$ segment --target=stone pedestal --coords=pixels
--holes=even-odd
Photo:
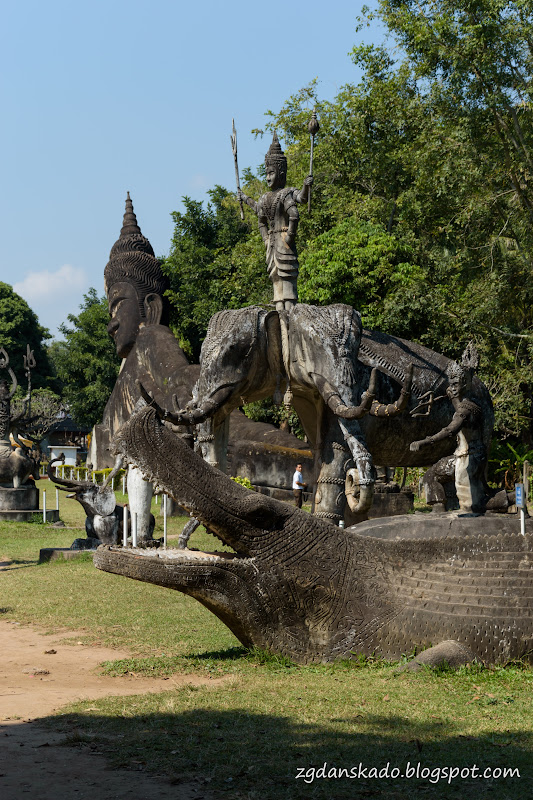
[[[39,507],[39,492],[34,484],[26,484],[18,488],[0,486],[0,512],[17,510],[26,511],[37,511]]]
[[[35,515],[40,515],[42,519],[42,511],[39,510],[39,491],[32,482],[17,488],[5,486],[0,486],[0,520],[6,520],[22,522],[27,522],[32,521]],[[46,522],[54,522],[59,520],[59,513],[56,509],[46,511]]]

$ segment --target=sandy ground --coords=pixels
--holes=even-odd
[[[78,644],[78,636],[71,632],[50,636],[16,623],[0,619],[0,800],[19,800],[24,797],[33,800],[71,800],[85,798],[143,800],[194,800],[212,800],[212,794],[199,782],[171,785],[167,779],[147,776],[140,772],[110,769],[103,755],[89,748],[76,748],[61,746],[64,737],[40,726],[38,720],[76,700],[159,692],[186,685],[213,685],[213,679],[196,676],[174,676],[168,679],[151,679],[129,676],[115,678],[99,675],[96,668],[102,661],[126,658],[130,653],[103,647]]]

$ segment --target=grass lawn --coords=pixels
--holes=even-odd
[[[77,703],[47,720],[74,741],[96,740],[114,764],[166,774],[175,782],[200,776],[217,796],[237,799],[320,798],[467,798],[503,800],[533,797],[532,768],[533,671],[516,665],[497,669],[468,668],[455,673],[445,671],[397,674],[397,666],[371,660],[298,668],[287,661],[245,651],[231,633],[199,603],[176,592],[96,571],[88,554],[80,560],[38,565],[39,547],[69,546],[84,524],[80,505],[60,494],[60,513],[68,529],[55,529],[43,524],[0,523],[0,555],[14,560],[12,566],[0,573],[0,610],[4,617],[38,625],[50,631],[66,628],[84,631],[84,639],[129,648],[134,658],[102,666],[109,677],[109,698]],[[155,675],[198,672],[227,678],[222,685],[181,688],[139,697],[113,697],[113,675],[127,673]],[[521,778],[456,777],[437,781],[439,768],[475,766],[480,769],[519,768]],[[425,777],[391,777],[393,767],[404,773],[408,764],[432,771]],[[194,534],[189,545],[209,549],[218,545],[201,529]],[[363,770],[357,778],[335,778],[332,770],[359,768]],[[187,518],[169,519],[169,537],[177,536]],[[54,505],[55,492],[48,491],[47,505]],[[162,519],[154,505],[158,529],[162,530]],[[384,771],[375,778],[370,768]],[[326,778],[315,771],[325,767]]]

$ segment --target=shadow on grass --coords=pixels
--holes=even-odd
[[[41,566],[38,560],[32,559],[12,559],[9,563],[2,567],[2,571],[8,572],[20,569],[25,569],[29,567],[34,567]]]
[[[404,800],[408,798],[463,798],[475,796],[476,800],[514,800],[531,796],[531,755],[526,746],[529,731],[462,737],[453,722],[414,722],[399,716],[355,715],[318,724],[296,722],[287,716],[255,713],[236,707],[230,710],[196,707],[183,710],[178,705],[202,698],[193,687],[186,687],[179,694],[169,696],[168,703],[176,705],[166,713],[152,712],[130,714],[125,710],[113,716],[91,710],[85,714],[70,713],[44,721],[64,733],[67,742],[90,736],[116,767],[139,769],[165,775],[173,783],[195,780],[206,784],[215,796],[251,800],[277,800],[282,796],[290,800],[379,797],[385,800]],[[443,767],[471,768],[476,764],[481,777],[457,775],[449,782]],[[520,776],[506,777],[496,771],[494,777],[482,776],[485,769],[493,770],[519,769]],[[410,778],[405,772],[410,769],[414,771]]]
[[[247,655],[249,651],[245,647],[236,646],[227,649],[200,653],[198,654],[188,654],[182,656],[183,660],[190,660],[196,662],[219,660],[224,661],[239,661],[242,657]]]

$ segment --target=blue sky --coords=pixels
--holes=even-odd
[[[14,286],[53,334],[70,313],[76,313],[90,285],[103,294],[103,269],[120,229],[126,192],[130,190],[140,226],[159,256],[168,252],[173,228],[170,212],[182,209],[182,195],[205,200],[205,191],[217,183],[233,189],[234,171],[229,136],[233,116],[237,123],[240,169],[261,163],[268,142],[251,136],[252,128],[263,128],[266,110],[278,111],[288,97],[318,76],[320,97],[332,99],[343,84],[359,79],[347,53],[357,42],[382,40],[378,26],[356,35],[355,27],[360,5],[346,0],[255,3],[247,0],[189,2],[164,0],[94,0],[90,3],[32,1],[4,4],[0,78],[2,175],[0,209],[3,232],[0,279]]]

